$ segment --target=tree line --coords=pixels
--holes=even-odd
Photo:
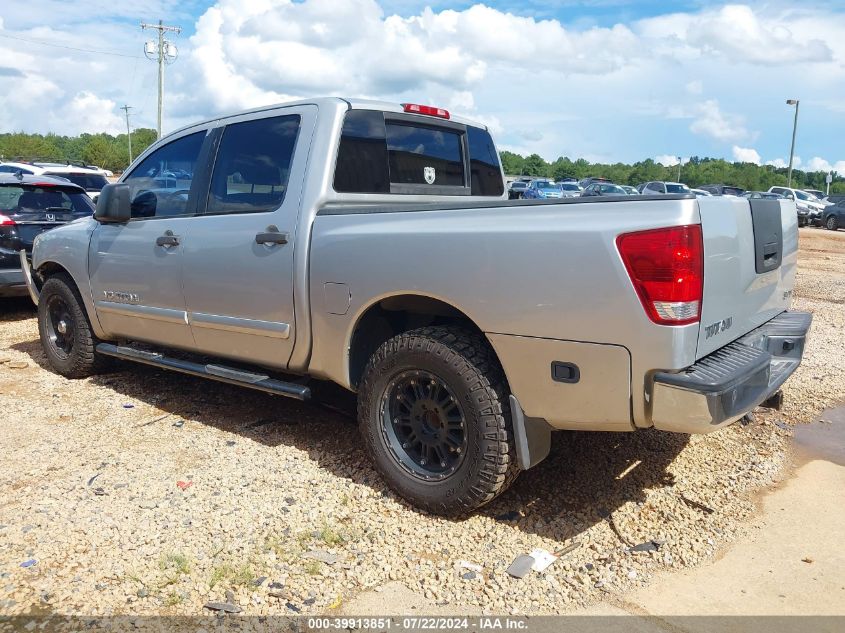
[[[79,161],[117,172],[121,172],[129,165],[128,139],[126,134],[112,135],[104,133],[92,134],[84,133],[78,136],[62,136],[54,134],[41,135],[17,132],[0,134],[0,160],[5,161],[23,160],[28,161]],[[140,128],[132,131],[131,137],[133,157],[137,156],[157,139],[156,129]]]
[[[727,184],[750,190],[766,190],[773,185],[786,185],[788,169],[750,163],[731,162],[721,159],[693,157],[681,167],[679,175],[677,166],[667,167],[648,159],[631,164],[617,163],[612,164],[592,163],[584,159],[573,160],[563,156],[550,163],[537,154],[526,156],[503,150],[500,155],[505,174],[546,177],[558,180],[568,177],[580,179],[590,176],[602,176],[618,184],[635,185],[652,180],[679,181],[693,187],[705,184]],[[75,137],[46,134],[0,133],[0,160],[79,161],[121,173],[129,164],[127,135],[93,134],[84,133]],[[793,187],[825,190],[825,172],[807,172],[793,169]],[[140,128],[132,131],[132,156],[137,156],[156,140],[156,131],[148,128]],[[831,189],[831,193],[845,193],[845,177],[835,174]]]
[[[622,163],[607,164],[593,163],[583,159],[572,160],[567,157],[561,157],[550,163],[536,153],[526,157],[504,150],[500,154],[505,173],[511,176],[518,175],[544,177],[560,180],[569,177],[580,179],[591,176],[604,177],[617,184],[634,185],[650,181],[680,181],[692,187],[708,184],[723,184],[735,186],[748,190],[767,190],[772,186],[786,186],[788,169],[751,163],[731,162],[721,159],[693,157],[681,166],[680,177],[678,166],[666,167],[650,159],[637,162],[631,165]],[[794,188],[826,191],[825,172],[809,172],[793,169],[792,184]],[[830,189],[830,193],[845,193],[845,177],[834,172],[834,178]]]

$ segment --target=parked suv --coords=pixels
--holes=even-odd
[[[771,193],[776,193],[795,201],[798,218],[799,226],[803,226],[821,222],[823,210],[829,205],[821,201],[814,195],[803,190],[793,188],[777,186],[772,186],[768,191]]]
[[[710,184],[708,185],[700,185],[699,189],[706,191],[715,196],[733,196],[738,197],[742,195],[745,190],[738,187],[721,184]]]
[[[0,173],[20,173],[24,175],[46,175],[65,179],[83,188],[88,195],[96,202],[100,192],[108,182],[104,170],[72,164],[37,162],[30,163],[14,162],[0,163]]]
[[[682,183],[657,181],[654,181],[646,183],[641,192],[643,195],[665,194],[686,194],[691,193],[690,188],[686,185]]]
[[[30,254],[35,237],[46,230],[60,226],[72,220],[93,214],[94,206],[91,200],[80,187],[70,182],[45,176],[0,174],[0,297],[25,295],[27,291],[19,255],[21,249]]]
[[[835,204],[827,206],[823,212],[822,221],[822,225],[829,230],[836,230],[845,226],[845,200],[841,200]]]

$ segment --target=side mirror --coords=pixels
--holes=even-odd
[[[118,183],[105,185],[99,195],[94,216],[95,220],[102,223],[124,223],[128,222],[131,216],[130,195],[130,190],[128,185]]]

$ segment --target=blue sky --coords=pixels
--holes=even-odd
[[[845,2],[742,2],[590,0],[471,2],[460,0],[216,0],[141,0],[68,2],[61,0],[7,0],[0,5],[0,68],[6,89],[0,93],[0,131],[18,130],[74,134],[83,131],[120,131],[125,125],[119,105],[133,105],[133,126],[155,126],[155,65],[140,56],[145,38],[137,23],[164,18],[185,28],[176,39],[180,58],[167,69],[166,130],[218,113],[300,97],[335,94],[432,103],[489,124],[502,148],[554,158],[564,155],[608,162],[696,155],[781,164],[788,159],[793,110],[784,103],[787,98],[801,98],[796,154],[807,169],[845,168]]]

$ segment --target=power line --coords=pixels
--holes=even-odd
[[[4,33],[0,33],[0,37],[16,40],[32,44],[35,44],[76,51],[121,57],[137,59],[141,59],[141,56],[125,54],[116,52],[68,46],[49,42],[29,39],[11,35]]]

